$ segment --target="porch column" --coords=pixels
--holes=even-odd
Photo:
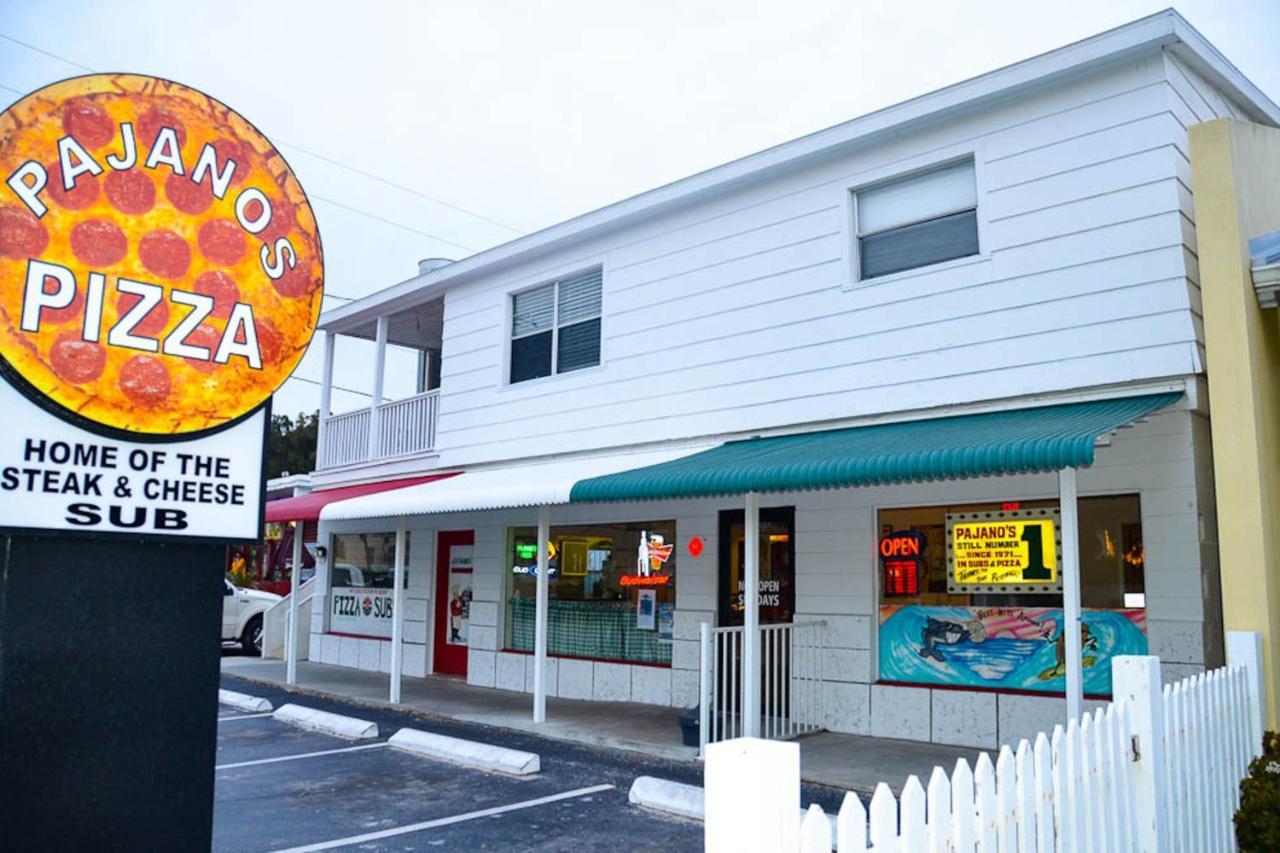
[[[403,658],[402,648],[404,619],[404,590],[406,542],[407,534],[405,516],[400,516],[397,520],[393,575],[391,658],[390,689],[390,702],[394,704],[401,701],[401,682]]]
[[[298,601],[300,593],[300,570],[302,559],[305,522],[291,521],[293,533],[291,577],[291,585],[287,615],[287,626],[285,642],[286,668],[286,683],[292,685],[297,683],[298,615]]]
[[[1063,586],[1064,622],[1063,630],[1066,671],[1067,720],[1077,719],[1081,716],[1083,697],[1081,607],[1077,490],[1077,472],[1073,467],[1059,470],[1059,491],[1062,546],[1062,564],[1060,568]]]
[[[549,564],[548,552],[549,546],[550,506],[541,506],[539,510],[537,532],[538,530],[535,620],[534,684],[533,719],[534,723],[544,723],[546,718],[546,697],[545,674],[547,654],[549,584],[548,580]]]
[[[388,330],[388,317],[382,316],[377,319],[376,332],[376,346],[374,379],[370,410],[368,441],[368,459],[377,459],[380,449],[378,416],[383,397],[385,364]]]
[[[744,620],[742,660],[742,681],[743,737],[759,737],[760,677],[760,640],[758,602],[759,576],[759,495],[753,491],[745,494],[744,567]]]
[[[323,333],[323,362],[320,397],[317,425],[317,450],[316,469],[327,467],[327,451],[325,443],[326,421],[331,416],[331,396],[335,342],[335,335],[326,329]]]

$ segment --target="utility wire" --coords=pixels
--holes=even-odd
[[[334,384],[330,384],[332,389],[337,390],[372,398],[371,393],[348,388]],[[323,382],[294,374],[287,378],[286,381],[295,380],[319,386],[323,386]]]
[[[526,233],[520,229],[474,211],[388,179],[381,176],[302,146],[282,139],[273,139],[277,143],[291,147],[307,155],[354,173],[460,213],[464,214],[520,235]],[[0,38],[47,57],[60,61],[87,72],[96,73],[94,69],[63,56],[51,52],[5,33],[0,33]],[[475,250],[431,235],[425,235],[468,251]],[[22,96],[27,93],[0,83],[0,87]]]
[[[467,209],[382,177],[378,175],[329,157],[292,142],[276,138],[279,143],[293,148],[307,155],[392,187],[422,198],[444,207],[473,217],[520,235],[527,232],[471,210]]]
[[[473,253],[479,251],[473,247],[458,243],[428,232],[423,231],[381,216],[314,193],[308,193],[308,199],[321,201],[348,211],[411,233],[426,237],[456,248]]]

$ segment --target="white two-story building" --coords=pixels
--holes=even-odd
[[[697,707],[702,693],[707,725],[754,731],[737,701],[759,691],[765,735],[783,724],[990,748],[1060,721],[1072,680],[1088,699],[1109,695],[1111,655],[1152,652],[1175,677],[1221,663],[1223,648],[1204,351],[1187,126],[1221,115],[1277,126],[1280,110],[1172,10],[709,170],[452,263],[424,261],[418,275],[321,317],[329,384],[336,336],[376,340],[372,407],[338,414],[324,393],[314,492],[268,511],[278,520],[314,520],[320,559],[308,637],[311,661],[389,672],[393,628],[401,633],[405,676],[455,675],[474,685],[586,700]],[[420,349],[418,395],[383,400],[386,346]],[[388,615],[398,532],[405,550],[402,620]],[[733,629],[737,628],[747,619],[766,626],[758,644]],[[545,669],[534,667],[545,630]]]

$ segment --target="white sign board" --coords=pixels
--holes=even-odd
[[[336,587],[332,590],[330,606],[330,631],[334,633],[389,639],[392,635],[393,590],[388,588],[356,587]]]
[[[74,426],[33,403],[0,378],[0,500],[4,505],[3,521],[6,527],[162,536],[254,540],[260,536],[264,409],[223,431],[191,441],[139,442],[103,437]]]

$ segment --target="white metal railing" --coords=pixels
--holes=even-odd
[[[317,468],[333,467],[361,461],[367,458],[370,417],[370,409],[364,409],[328,417],[324,424],[322,446],[318,449]]]
[[[377,456],[383,458],[425,451],[434,448],[438,403],[438,390],[433,390],[408,398],[383,404],[378,407],[378,435]]]
[[[326,417],[317,457],[317,468],[325,468],[428,451],[435,447],[439,395],[438,388],[408,398],[381,403],[375,413],[368,408]],[[374,443],[370,442],[370,427],[374,429]]]
[[[743,740],[713,746],[707,751],[706,782],[707,850],[896,851],[1157,851],[1235,851],[1233,817],[1250,761],[1260,754],[1265,700],[1261,683],[1261,639],[1254,631],[1228,633],[1228,666],[1162,687],[1158,657],[1121,655],[1113,661],[1114,702],[1015,747],[1002,746],[995,762],[984,752],[973,766],[960,758],[951,773],[935,767],[926,787],[912,774],[899,798],[882,781],[866,807],[856,794],[847,794],[833,824],[817,804],[800,817],[793,798],[753,796],[759,788],[799,789],[800,750],[778,754],[779,745]]]
[[[822,676],[825,623],[820,621],[760,625],[760,695],[754,703],[742,695],[742,660],[744,627],[713,627],[706,623],[701,624],[700,703],[700,749],[704,751],[707,744],[742,736],[746,715],[754,713],[759,716],[759,734],[762,738],[785,739],[820,729],[822,725]]]

